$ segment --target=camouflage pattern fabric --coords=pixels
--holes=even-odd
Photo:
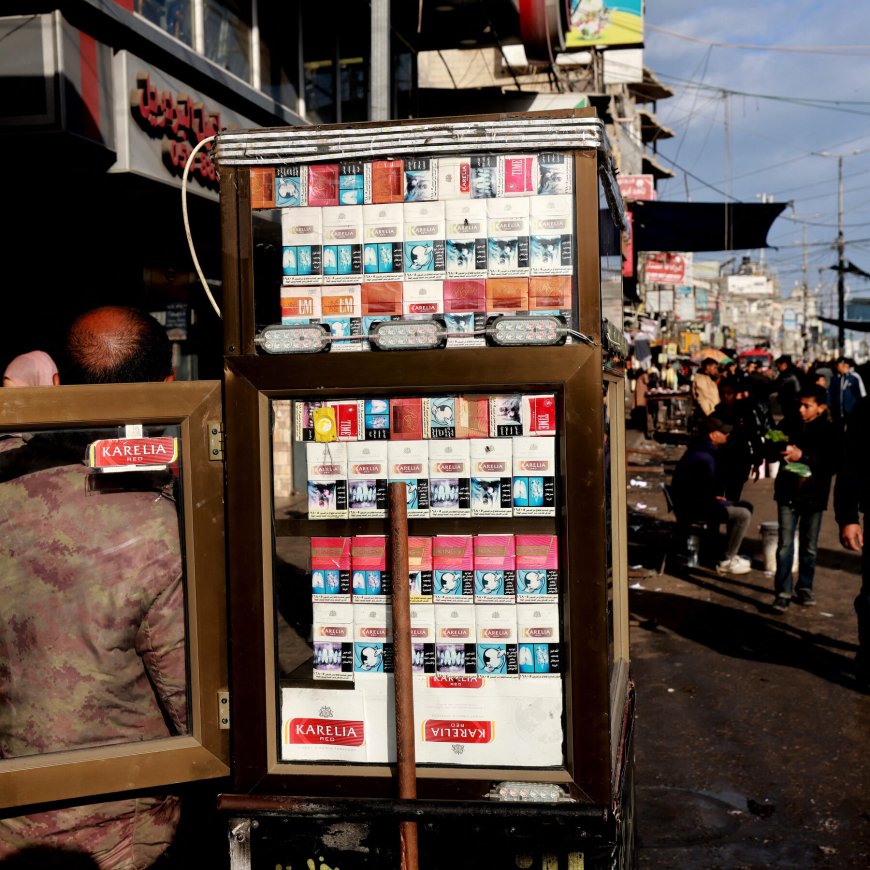
[[[88,495],[85,468],[66,465],[31,472],[0,483],[0,758],[13,758],[83,748],[153,740],[187,732],[187,698],[183,584],[177,511],[173,502],[150,490]],[[177,826],[179,808],[176,798],[133,798],[125,800],[65,809],[0,820],[0,857],[32,843],[91,852],[104,870],[146,868],[165,850]],[[3,455],[28,453],[26,447]]]

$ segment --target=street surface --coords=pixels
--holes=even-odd
[[[784,616],[771,609],[773,578],[764,574],[760,522],[777,519],[771,478],[748,483],[742,497],[755,505],[752,524],[740,552],[754,560],[751,574],[718,576],[712,568],[681,569],[673,558],[663,574],[658,573],[673,521],[660,489],[683,448],[644,440],[638,432],[628,431],[628,475],[631,653],[638,698],[636,741],[639,870],[735,870],[745,868],[870,868],[870,697],[854,690],[850,671],[858,637],[852,602],[859,588],[859,557],[840,548],[832,509],[824,514],[815,584],[818,606],[805,608],[793,603]]]

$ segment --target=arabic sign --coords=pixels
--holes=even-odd
[[[655,283],[677,285],[690,285],[692,281],[692,253],[656,252],[647,252],[644,256],[644,281],[648,284]]]
[[[619,175],[617,178],[617,183],[624,200],[655,200],[657,195],[654,184],[654,177],[650,174],[642,174],[640,175]]]

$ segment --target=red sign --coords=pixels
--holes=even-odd
[[[656,283],[678,285],[687,285],[687,262],[685,256],[681,254],[668,252],[648,252],[645,257],[644,279],[646,283]]]
[[[617,176],[617,183],[623,199],[628,200],[655,200],[657,196],[654,184],[654,177],[650,174],[643,174],[641,175],[621,175]]]
[[[493,742],[493,721],[469,720],[446,720],[426,720],[423,724],[423,742],[437,742],[483,744]]]
[[[483,678],[470,676],[442,676],[438,677],[429,677],[428,682],[429,688],[460,689],[476,689],[482,687],[484,683]]]
[[[291,720],[288,724],[287,742],[293,744],[359,746],[364,745],[364,722],[360,720],[344,720],[313,718],[300,718]]]
[[[626,214],[628,225],[627,231],[623,235],[623,254],[624,258],[622,268],[622,275],[626,278],[631,278],[635,277],[634,262],[634,242],[633,213],[627,209]]]
[[[143,466],[164,466],[173,465],[177,462],[178,454],[177,439],[170,437],[153,438],[105,439],[91,443],[88,452],[88,466],[92,468],[125,468]]]

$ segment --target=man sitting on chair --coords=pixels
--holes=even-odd
[[[750,522],[753,507],[747,502],[730,503],[723,495],[717,467],[717,449],[726,443],[733,426],[724,423],[718,418],[710,416],[699,421],[699,434],[690,444],[675,468],[671,488],[675,514],[679,522],[700,522],[715,525],[726,523],[727,533],[724,557],[716,566],[717,574],[744,574],[750,572],[750,561],[737,554]]]

